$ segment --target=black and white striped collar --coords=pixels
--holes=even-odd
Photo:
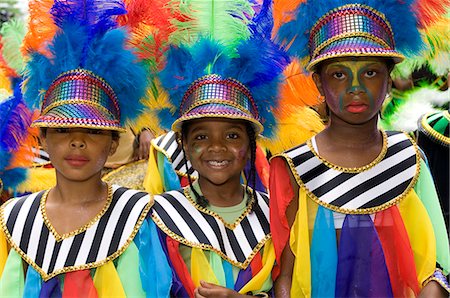
[[[176,133],[173,131],[169,131],[169,132],[156,138],[151,141],[152,146],[158,151],[164,154],[167,158],[171,164],[175,172],[181,176],[186,176],[188,173],[191,177],[196,178],[198,177],[198,173],[192,168],[190,161],[187,161],[187,165],[188,169],[186,169],[185,158],[183,151],[180,144],[178,143]]]
[[[280,155],[286,159],[297,182],[308,194],[311,198],[319,204],[335,211],[350,214],[369,214],[386,209],[398,203],[410,190],[416,183],[420,169],[420,156],[416,145],[407,135],[401,132],[383,132],[384,138],[383,150],[375,161],[364,167],[353,169],[338,167],[321,158],[315,151],[310,140],[304,144],[289,150]]]
[[[150,196],[146,193],[112,185],[112,198],[105,210],[91,222],[77,232],[60,236],[56,234],[43,215],[40,206],[41,199],[49,192],[44,191],[9,200],[0,208],[0,224],[11,247],[15,249],[28,264],[34,267],[45,281],[59,274],[78,270],[98,267],[118,257],[123,253],[134,238],[151,206]]]
[[[269,200],[267,195],[257,191],[257,197],[252,212],[250,206],[236,222],[231,225],[224,222],[222,218],[213,212],[199,206],[185,195],[184,190],[177,190],[154,196],[154,204],[152,210],[152,218],[162,231],[170,237],[187,246],[200,248],[210,250],[215,252],[235,266],[245,269],[250,263],[253,258],[270,237],[269,214]]]

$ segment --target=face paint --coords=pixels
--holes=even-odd
[[[328,106],[333,114],[342,114],[349,113],[353,115],[365,113],[372,117],[378,112],[385,97],[389,81],[389,73],[386,65],[382,60],[370,59],[359,60],[357,59],[350,59],[331,62],[324,65],[320,73],[320,77],[321,87],[325,97]]]

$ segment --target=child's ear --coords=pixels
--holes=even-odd
[[[112,156],[116,151],[119,145],[119,139],[113,139],[111,145],[110,149],[109,156]]]
[[[321,96],[324,96],[323,88],[322,87],[322,83],[320,79],[320,75],[318,73],[314,72],[312,75],[312,78]]]

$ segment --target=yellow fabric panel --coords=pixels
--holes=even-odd
[[[311,297],[311,274],[310,253],[310,249],[308,219],[308,211],[306,191],[302,188],[299,189],[299,208],[293,225],[291,229],[290,238],[290,246],[293,253],[294,253],[295,259],[293,271],[293,276],[291,288],[291,297]]]
[[[256,293],[262,289],[264,284],[269,277],[271,273],[275,260],[275,252],[273,244],[271,238],[264,244],[264,252],[262,258],[262,264],[263,266],[259,272],[239,291],[240,294],[244,294],[250,292]]]
[[[408,235],[413,252],[419,284],[420,288],[423,282],[434,273],[436,262],[436,245],[433,227],[426,210],[424,206],[416,194],[414,190],[411,190],[405,199],[403,199],[398,206]]]
[[[5,266],[7,258],[8,258],[8,247],[6,238],[3,230],[1,230],[0,233],[0,277],[2,276],[3,270]]]
[[[112,261],[110,261],[104,265],[97,268],[93,279],[95,287],[97,291],[98,297],[126,297],[124,289],[123,289],[121,281],[118,274]]]
[[[161,178],[159,172],[157,162],[157,152],[155,148],[151,144],[150,153],[146,175],[143,182],[143,187],[144,185],[145,190],[151,194],[160,194],[164,192],[164,190]]]
[[[191,248],[191,275],[193,282],[196,287],[200,286],[200,280],[215,284],[220,284],[216,277],[202,249],[198,248]]]

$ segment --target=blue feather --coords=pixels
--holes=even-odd
[[[285,46],[293,41],[288,50],[290,54],[303,58],[309,55],[308,48],[309,31],[319,18],[331,10],[342,5],[358,3],[369,6],[384,14],[390,23],[394,33],[394,37],[396,44],[396,49],[404,55],[411,55],[420,51],[423,45],[417,26],[417,20],[412,8],[413,0],[387,0],[383,1],[375,0],[362,0],[358,1],[350,0],[328,0],[314,1],[310,0],[300,5],[295,14],[296,18],[292,21],[285,24],[281,27],[277,35],[277,39],[279,43]]]
[[[270,38],[271,36],[274,23],[272,15],[272,0],[264,0],[261,7],[260,11],[254,16],[253,21],[249,26],[250,32],[252,32],[252,36],[258,35],[265,38]]]
[[[31,124],[32,114],[23,102],[20,90],[20,85],[18,84],[14,91],[14,96],[12,96],[0,104],[0,149],[10,152],[18,150],[22,142],[27,136],[28,129]]]
[[[148,83],[147,75],[143,64],[136,62],[137,58],[133,51],[125,47],[127,35],[124,29],[117,29],[116,17],[126,12],[122,1],[98,0],[78,1],[56,0],[52,9],[55,22],[61,29],[55,36],[49,48],[52,54],[52,59],[38,53],[31,53],[25,74],[25,99],[28,105],[34,108],[39,106],[43,98],[42,90],[47,90],[51,84],[61,73],[81,67],[89,70],[101,77],[110,85],[115,92],[119,100],[122,126],[136,118],[143,107],[141,100],[144,96],[146,87]]]
[[[10,163],[12,158],[11,153],[0,150],[0,178],[2,181],[5,189],[12,190],[26,179],[27,169],[21,168],[7,169]]]
[[[166,53],[167,63],[164,69],[160,72],[159,77],[162,85],[169,94],[170,100],[173,106],[179,109],[184,94],[192,82],[208,74],[217,74],[225,78],[232,78],[236,79],[248,87],[254,98],[265,126],[264,134],[269,136],[275,121],[271,108],[277,105],[277,88],[282,72],[290,61],[286,53],[270,40],[259,37],[255,37],[241,43],[233,57],[229,56],[226,48],[219,43],[205,37],[190,47],[171,47]],[[159,110],[158,117],[163,127],[169,129],[179,115],[175,115],[170,109]]]

